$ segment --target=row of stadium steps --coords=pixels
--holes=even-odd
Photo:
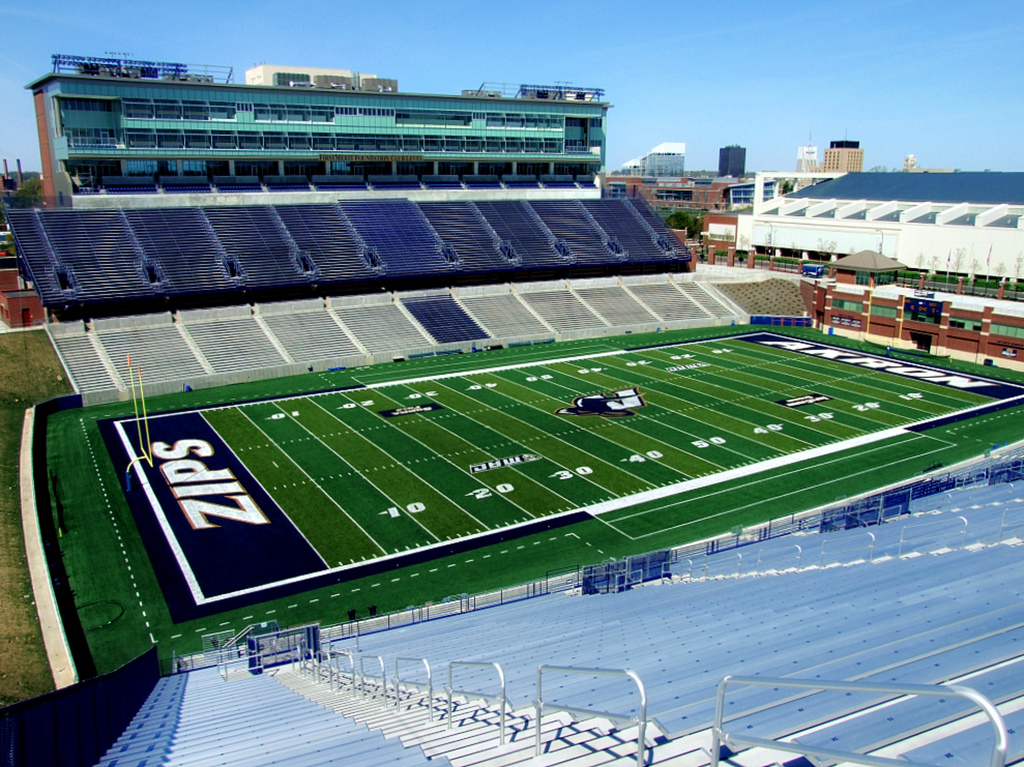
[[[950,682],[976,689],[998,705],[1010,731],[1010,764],[1024,760],[1024,683],[1024,632],[1021,539],[1007,536],[1004,515],[1009,511],[1024,521],[1024,502],[1018,489],[1006,484],[953,504],[949,512],[928,512],[879,527],[777,539],[745,549],[739,567],[735,550],[712,556],[708,575],[676,575],[683,583],[590,597],[551,596],[360,637],[359,652],[390,667],[394,659],[426,657],[437,679],[449,662],[500,662],[508,685],[510,741],[503,747],[497,745],[497,708],[459,707],[448,731],[444,698],[436,696],[434,724],[429,723],[421,690],[381,693],[379,679],[361,696],[344,675],[327,678],[324,665],[278,674],[278,680],[315,701],[436,758],[444,756],[455,766],[527,764],[635,764],[635,726],[616,731],[600,716],[544,719],[545,756],[533,763],[535,682],[538,663],[585,668],[631,668],[645,681],[652,726],[648,729],[649,764],[708,765],[717,682],[728,673],[809,680],[932,685]],[[773,739],[797,738],[807,746],[905,757],[918,764],[982,764],[992,748],[992,727],[959,698],[930,699],[748,687],[730,690],[726,731]],[[609,687],[592,677],[551,675],[544,687],[545,702],[602,712],[638,711],[628,686]],[[730,764],[770,767],[795,758],[795,754],[756,748],[740,752]],[[494,693],[496,673],[457,671],[456,688]],[[516,625],[514,637],[501,628]],[[968,535],[960,518],[966,510]]]
[[[647,764],[696,767],[708,765],[716,684],[726,674],[930,685],[951,681],[978,690],[997,705],[1010,732],[1008,765],[1024,761],[1024,707],[1021,537],[1024,532],[1024,499],[1018,486],[1000,484],[915,500],[922,511],[880,526],[823,534],[791,535],[707,556],[706,567],[676,562],[672,578],[616,594],[583,597],[558,594],[360,637],[337,671],[358,667],[360,654],[391,677],[385,690],[379,676],[356,680],[318,663],[279,667],[258,677],[234,672],[226,683],[214,667],[162,679],[101,765],[190,765],[449,764],[459,767],[523,765],[636,765],[636,725],[620,727],[587,711],[637,713],[637,701],[629,686],[609,686],[592,677],[547,676],[544,702],[585,709],[575,716],[550,712],[542,719],[543,756],[535,758],[534,686],[539,662],[587,668],[633,668],[645,683],[648,696]],[[993,729],[952,695],[936,702],[835,693],[738,688],[728,694],[726,731],[776,738],[798,738],[801,743],[958,767],[988,763]],[[448,660],[501,663],[507,681],[506,744],[499,746],[497,709],[470,694],[453,696],[454,714],[449,729],[442,681]],[[435,697],[429,701],[422,686],[393,687],[395,659],[425,657],[433,668]],[[753,748],[739,751],[726,763],[751,767],[806,764],[790,752]],[[457,689],[497,692],[495,670],[462,668],[452,678]],[[406,680],[427,681],[413,662],[402,673]]]
[[[268,677],[253,676],[225,683],[215,668],[161,679],[127,729],[99,763],[100,767],[154,767],[158,765],[185,765],[195,767],[222,765],[273,765],[301,767],[343,763],[354,766],[394,765],[398,767],[425,764],[424,758],[350,720],[333,715],[293,694]]]
[[[274,369],[293,374],[310,365],[330,366],[373,355],[396,356],[427,352],[442,344],[486,342],[491,339],[549,338],[567,334],[603,333],[636,329],[652,330],[667,323],[721,324],[744,319],[712,285],[679,283],[662,276],[618,278],[462,288],[453,290],[343,297],[193,310],[92,321],[91,328],[80,322],[50,325],[51,336],[70,377],[81,394],[128,389],[130,382],[119,377],[128,353],[144,370],[146,383],[182,382],[196,388],[204,377]]]
[[[311,286],[330,285],[338,292],[356,289],[367,281],[460,274],[470,281],[489,274],[525,271],[546,272],[576,264],[599,272],[625,265],[670,264],[688,260],[671,232],[657,214],[642,215],[637,202],[616,200],[532,202],[508,201],[415,204],[407,199],[345,201],[329,204],[223,206],[121,210],[12,210],[10,218],[17,246],[45,306],[60,307],[139,302],[158,297],[195,297],[251,291],[307,291]]]

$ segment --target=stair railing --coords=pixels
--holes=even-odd
[[[351,688],[354,695],[357,689],[357,681],[356,662],[355,658],[359,655],[358,651],[353,651],[337,649],[328,649],[328,656],[330,667],[330,689],[340,692],[342,688],[342,681],[344,677],[344,672],[338,665],[340,658],[347,658],[349,662],[349,675],[351,682]]]
[[[535,756],[539,757],[542,751],[541,724],[544,707],[550,710],[564,712],[575,716],[603,718],[618,722],[634,723],[638,725],[637,744],[637,767],[644,767],[646,750],[647,698],[645,686],[635,671],[627,670],[540,665],[537,671],[537,697],[534,705],[536,719]],[[544,702],[542,687],[542,679],[545,672],[594,676],[612,676],[629,678],[636,684],[640,694],[640,704],[638,714],[606,712],[590,709],[556,705]]]
[[[505,745],[505,724],[507,703],[505,675],[500,665],[494,662],[474,662],[457,661],[448,663],[447,706],[447,728],[451,730],[453,717],[453,695],[457,694],[481,700],[499,707],[499,745]],[[453,684],[453,671],[454,667],[467,668],[493,668],[497,672],[499,680],[499,692],[495,695],[470,690],[456,689]]]
[[[366,678],[376,679],[375,675],[366,673],[365,664],[367,660],[374,660],[378,662],[380,667],[380,684],[383,697],[383,707],[387,708],[387,689],[385,663],[383,657],[378,655],[360,655],[358,664],[359,672],[359,688],[362,694],[366,696]]]
[[[948,521],[946,520],[938,520],[915,525],[904,525],[901,531],[897,557],[903,557],[903,547],[905,540],[905,534],[907,530],[919,530],[926,527],[933,527],[944,524]],[[968,529],[968,520],[962,516],[956,517],[964,524],[961,533],[960,549],[965,546]]]
[[[1004,767],[1008,745],[1008,736],[1005,722],[997,709],[985,696],[970,688],[954,685],[907,685],[876,683],[805,681],[782,678],[739,676],[725,676],[718,686],[715,715],[712,731],[711,767],[719,767],[722,744],[734,750],[736,746],[759,747],[837,762],[848,762],[876,767],[907,766],[906,759],[879,757],[853,752],[846,752],[794,742],[766,739],[740,733],[729,733],[724,730],[726,688],[731,685],[756,686],[822,691],[838,691],[852,693],[874,693],[900,698],[920,696],[942,698],[953,696],[967,699],[977,705],[987,716],[994,729],[994,742],[988,767]]]
[[[409,688],[426,693],[428,712],[428,721],[433,722],[434,701],[431,668],[426,658],[395,658],[394,684],[396,708],[400,706],[400,691],[403,684]],[[403,680],[400,673],[400,663],[422,664],[426,672],[426,683]]]

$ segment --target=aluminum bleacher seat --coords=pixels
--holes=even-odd
[[[716,295],[718,291],[713,287],[701,283],[681,281],[678,286],[681,291],[699,305],[711,316],[717,318],[725,318],[733,316],[734,312]]]
[[[117,327],[119,320],[94,320],[97,337],[111,360],[122,372],[122,378],[127,378],[126,367],[127,356],[131,355],[133,365],[141,369],[144,383],[153,383],[193,379],[205,376],[207,372],[183,337],[169,314],[132,318],[140,325],[136,327]],[[141,324],[148,320],[155,324]]]
[[[343,763],[354,766],[425,764],[425,760],[419,751],[406,749],[397,741],[386,741],[384,737],[296,695],[274,680],[271,674],[239,677],[227,683],[213,668],[162,678],[127,729],[99,762],[100,767],[156,765],[186,765],[196,767],[228,764],[241,765],[302,765],[306,767]]]
[[[499,294],[475,295],[459,295],[459,301],[476,320],[496,337],[507,337],[541,335],[550,336],[552,331],[547,327],[532,313],[525,306],[516,295],[510,293],[507,289]]]
[[[64,323],[48,326],[53,342],[66,369],[78,392],[85,393],[113,390],[119,388],[121,382],[114,379],[101,358],[93,342],[92,333],[86,333],[80,323]]]
[[[693,320],[706,321],[712,316],[707,312],[689,296],[678,289],[675,283],[666,281],[626,285],[628,289],[646,306],[664,321],[685,320]]]
[[[536,669],[539,664],[634,669],[646,683],[649,711],[668,735],[681,736],[707,729],[713,717],[717,682],[727,674],[934,684],[971,674],[976,686],[997,702],[1015,700],[1024,695],[1020,674],[1008,673],[999,665],[1023,663],[1024,624],[1019,617],[1020,588],[1024,567],[1017,547],[998,545],[979,550],[964,549],[939,556],[883,557],[846,566],[820,568],[805,559],[801,571],[755,575],[751,567],[746,576],[651,587],[597,597],[555,595],[361,637],[360,651],[386,657],[426,657],[434,668],[452,660],[501,662],[513,706],[528,704],[535,692]],[[767,709],[781,695],[769,689],[753,688],[730,695],[729,717],[767,737],[781,737],[817,724],[823,728],[812,740],[858,748],[900,738],[957,711],[955,706],[938,707],[927,719],[919,707],[898,703],[873,712],[865,702],[843,694],[811,693],[798,696],[793,706]],[[594,710],[613,710],[633,700],[625,695],[615,697],[593,681],[568,678],[544,690],[551,700]],[[834,542],[865,535],[863,528],[819,536],[789,536],[787,546],[826,537]],[[736,561],[736,550],[715,555]],[[745,561],[753,561],[753,547],[744,548]],[[1016,734],[1013,751],[1021,752],[1024,745]],[[515,624],[514,634],[497,629]]]
[[[564,288],[536,290],[520,290],[520,297],[527,304],[549,325],[557,331],[561,332],[593,328],[603,328],[607,325],[583,304],[579,300],[573,293]]]
[[[631,295],[619,285],[610,285],[585,288],[574,288],[577,295],[594,311],[611,325],[615,326],[656,322],[657,318]]]
[[[230,309],[191,310],[179,312],[179,320],[185,325],[185,329],[212,368],[215,373],[235,372],[283,365],[288,362],[280,353],[246,307]]]
[[[439,343],[446,343],[486,339],[487,334],[450,295],[426,295],[403,298],[402,303],[430,335]]]
[[[429,347],[433,344],[408,318],[394,302],[369,304],[351,303],[342,298],[330,300],[331,308],[347,328],[371,354],[414,348]]]
[[[313,299],[306,301],[286,302],[282,304],[263,304],[258,307],[260,316],[295,362],[308,363],[362,353],[326,310],[321,300]]]
[[[367,245],[375,249],[386,265],[388,276],[417,275],[449,272],[457,267],[442,255],[442,242],[421,211],[409,200],[376,200],[372,201],[341,201],[337,205]]]

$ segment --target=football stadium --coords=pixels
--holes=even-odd
[[[34,83],[44,173],[43,202],[3,208],[15,241],[20,285],[37,294],[47,348],[73,390],[30,408],[22,431],[20,492],[30,574],[56,691],[3,709],[0,737],[7,764],[267,764],[636,765],[1013,764],[1024,760],[1021,544],[1024,539],[1024,374],[1010,362],[1024,315],[1007,301],[929,290],[880,252],[831,260],[804,275],[750,255],[748,265],[706,266],[643,198],[610,198],[602,188],[609,105],[601,89],[535,85],[463,91],[461,95],[404,94],[393,79],[336,70],[250,70],[243,86],[214,67],[63,55]],[[989,199],[989,224],[1020,230],[1020,200]],[[778,203],[777,220],[809,206]]]

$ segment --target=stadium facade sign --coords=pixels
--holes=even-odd
[[[757,343],[824,359],[833,360],[865,368],[872,369],[960,389],[972,390],[998,386],[996,382],[967,376],[927,367],[908,365],[901,361],[860,353],[808,342],[784,340],[765,340],[757,339]]]
[[[331,153],[327,154],[319,154],[318,159],[322,162],[380,162],[403,161],[423,161],[426,157],[422,154],[346,154]]]

